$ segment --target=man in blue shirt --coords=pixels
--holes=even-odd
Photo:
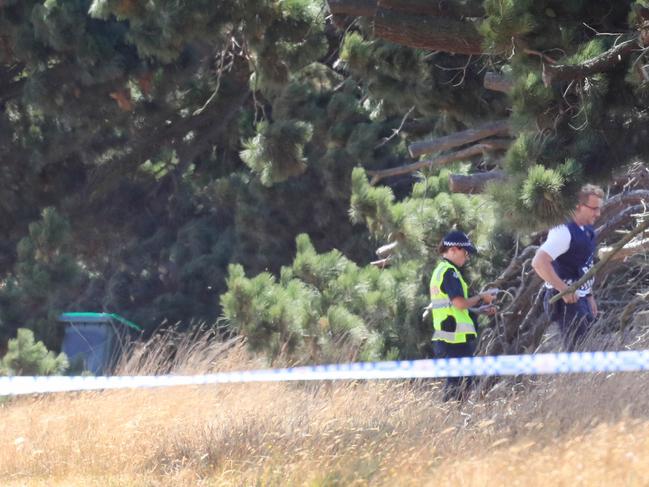
[[[562,299],[552,304],[548,302],[553,296],[565,290],[573,283],[580,279],[593,265],[596,245],[593,225],[600,215],[604,196],[602,189],[593,185],[585,185],[578,194],[578,202],[569,221],[550,230],[546,241],[537,251],[532,263],[533,268],[545,282],[544,308],[551,321],[558,322],[566,350],[573,351],[585,338],[598,313],[597,304],[592,292],[593,280],[588,281],[573,293],[565,294]]]

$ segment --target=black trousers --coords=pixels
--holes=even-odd
[[[437,340],[433,341],[433,350],[435,358],[453,358],[470,357],[474,355],[477,342],[476,338],[468,338],[467,342],[452,344]],[[463,395],[469,388],[473,381],[471,377],[448,377],[444,386],[443,401],[456,400],[461,400]]]
[[[573,304],[567,304],[561,299],[550,305],[549,300],[558,293],[555,289],[546,289],[544,297],[544,309],[547,315],[550,320],[558,323],[561,333],[565,350],[570,352],[573,351],[583,343],[595,320],[589,303],[586,297],[579,298],[577,302]]]

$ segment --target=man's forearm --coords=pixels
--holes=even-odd
[[[550,256],[543,251],[538,251],[532,262],[532,266],[536,272],[542,279],[550,284],[555,289],[560,292],[564,291],[568,286],[556,273],[552,265],[552,260]]]

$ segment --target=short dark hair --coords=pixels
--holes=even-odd
[[[441,240],[437,247],[437,252],[441,255],[442,255],[449,249],[453,247],[449,246],[448,246],[444,244],[444,240]]]

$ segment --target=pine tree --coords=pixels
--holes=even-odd
[[[32,376],[59,375],[65,372],[68,367],[68,360],[65,354],[61,353],[57,355],[47,349],[41,341],[36,342],[32,330],[22,328],[17,330],[17,335],[15,339],[10,339],[8,343],[7,352],[0,362],[0,375],[19,375]]]

